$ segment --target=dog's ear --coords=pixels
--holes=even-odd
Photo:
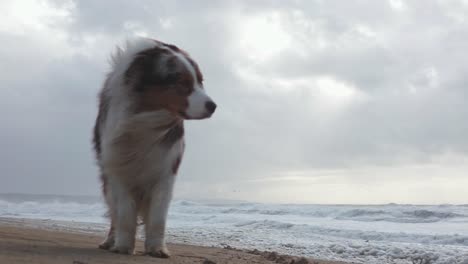
[[[154,85],[163,85],[166,81],[168,75],[167,70],[164,70],[162,66],[162,62],[167,60],[172,55],[166,50],[158,47],[154,47],[154,48],[143,51],[137,54],[128,68],[125,73],[125,84],[132,86],[135,91],[140,92],[144,91],[147,86]],[[174,76],[171,76],[170,79],[174,79]]]

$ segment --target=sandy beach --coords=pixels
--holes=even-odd
[[[112,253],[97,248],[98,243],[103,239],[102,234],[90,233],[83,233],[49,227],[41,224],[42,220],[28,220],[22,219],[0,218],[0,263],[4,264],[17,263],[28,263],[61,264],[65,263],[74,264],[89,264],[100,263],[104,264],[133,263],[202,263],[206,264],[221,263],[297,263],[305,264],[309,263],[320,264],[333,264],[344,263],[307,259],[298,257],[282,255],[272,252],[262,252],[254,249],[248,250],[240,250],[228,247],[222,248],[175,244],[167,244],[173,256],[168,259],[159,259],[142,255],[142,241],[137,241],[136,254],[131,256]]]

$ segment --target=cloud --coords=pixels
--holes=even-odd
[[[468,150],[465,99],[468,95],[467,83],[468,5],[465,1],[369,1],[354,2],[330,1],[291,1],[285,2],[255,1],[216,2],[156,1],[54,1],[28,2],[2,1],[1,6],[0,39],[2,43],[0,67],[0,111],[4,114],[0,156],[2,191],[97,194],[99,188],[90,140],[96,110],[96,96],[108,67],[107,62],[111,51],[129,35],[146,35],[176,44],[187,50],[199,62],[206,79],[205,87],[220,107],[211,120],[187,122],[187,152],[180,170],[177,195],[189,197],[228,197],[240,199],[323,202],[306,189],[322,194],[322,183],[341,185],[338,189],[324,188],[329,192],[340,192],[339,198],[328,200],[341,202],[363,188],[381,190],[374,177],[379,177],[383,183],[392,181],[393,187],[406,184],[415,187],[420,179],[412,166],[423,166],[429,172],[433,165],[445,168],[454,184],[442,190],[455,190],[456,183],[462,183],[459,175],[466,171],[465,160]],[[397,198],[388,190],[360,197],[354,202],[365,202],[373,197],[385,201]],[[406,201],[430,201],[427,196],[415,194]],[[451,170],[451,163],[441,157],[457,161],[456,171]],[[349,184],[354,186],[359,183],[361,187],[346,189]],[[440,168],[434,177],[445,174]],[[461,201],[454,194],[452,201]]]

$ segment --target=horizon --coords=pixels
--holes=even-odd
[[[197,199],[188,199],[184,198],[174,197],[172,201],[185,201],[199,203],[234,203],[232,204],[241,203],[259,204],[266,205],[303,205],[326,206],[386,206],[390,205],[405,206],[447,206],[445,205],[454,206],[467,206],[468,204],[461,203],[459,204],[455,203],[425,204],[399,203],[390,202],[388,203],[364,203],[360,204],[344,203],[296,203],[266,202],[246,200],[222,199],[213,198]],[[0,195],[0,201],[2,196],[42,196],[52,198],[56,197],[73,198],[90,198],[95,199],[101,201],[104,205],[103,197],[99,195],[71,194],[32,193],[13,193],[1,192]]]

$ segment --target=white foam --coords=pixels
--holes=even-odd
[[[247,203],[212,203],[189,201],[173,201],[169,215],[168,228],[170,242],[189,243],[209,246],[227,244],[235,247],[264,250],[275,250],[283,253],[301,255],[325,259],[352,261],[360,263],[411,263],[419,258],[431,259],[433,264],[457,264],[468,260],[468,206],[453,205],[433,206],[405,205],[356,206],[334,205],[283,205]],[[64,220],[89,223],[85,225],[88,230],[102,230],[107,220],[103,217],[105,210],[104,205],[99,200],[83,202],[70,199],[44,199],[37,201],[4,198],[0,197],[0,216],[28,218]]]

